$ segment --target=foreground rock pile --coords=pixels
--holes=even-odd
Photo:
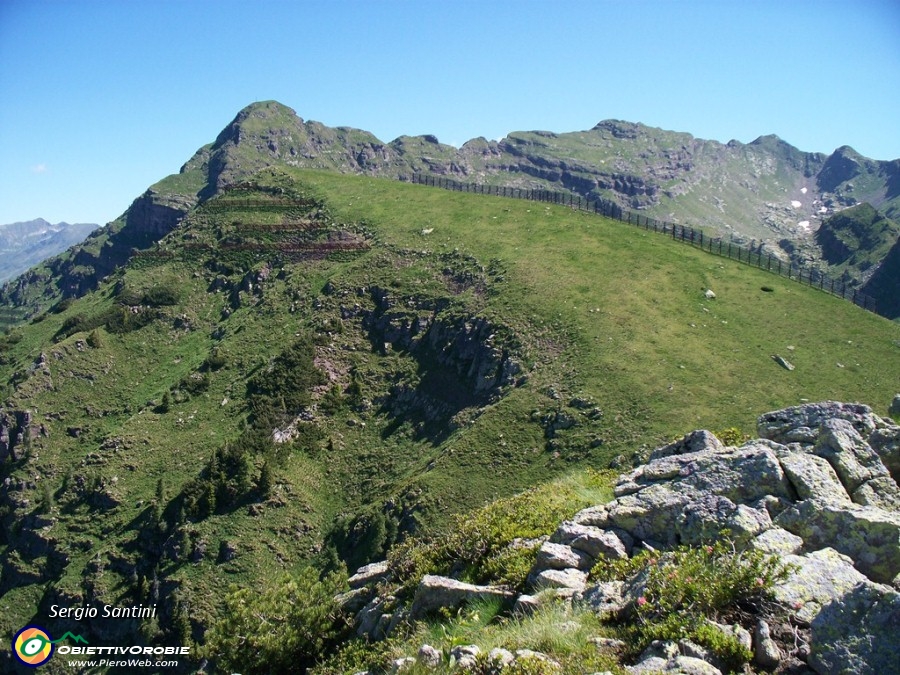
[[[514,611],[526,613],[553,597],[586,604],[607,616],[628,616],[640,596],[639,581],[592,583],[587,576],[598,560],[626,558],[641,550],[665,551],[679,545],[702,545],[727,528],[738,544],[776,555],[791,566],[790,576],[774,588],[775,599],[786,618],[776,626],[768,616],[755,616],[751,625],[721,626],[752,650],[755,668],[785,672],[844,673],[900,673],[900,464],[900,428],[863,405],[824,402],[763,414],[758,421],[758,438],[737,447],[726,447],[708,431],[698,431],[653,452],[648,463],[619,478],[613,501],[586,509],[562,524],[540,548],[528,582],[530,593],[513,598],[507,589],[466,584],[441,577],[425,576],[410,606],[385,613],[378,608],[392,605],[392,598],[374,597],[373,582],[389,577],[391,571],[383,563],[365,568],[351,580],[355,589],[344,599],[346,608],[357,602],[359,633],[376,638],[386,635],[401,621],[417,619],[440,607],[455,607],[469,599],[494,595],[508,600]],[[716,673],[721,671],[702,647],[683,641],[676,643],[654,643],[629,670],[633,672]],[[459,668],[466,662],[461,653],[455,661]]]

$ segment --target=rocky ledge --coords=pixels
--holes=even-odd
[[[614,500],[582,511],[563,524],[541,545],[528,581],[530,593],[515,598],[512,611],[528,612],[551,597],[584,604],[611,618],[632,615],[640,598],[641,579],[596,583],[588,575],[599,559],[624,559],[645,550],[664,552],[680,545],[706,545],[727,529],[737,545],[778,556],[788,566],[789,575],[774,587],[774,599],[784,626],[771,625],[777,613],[747,617],[746,623],[720,627],[738,637],[754,654],[754,666],[774,673],[900,673],[900,426],[876,415],[868,406],[824,401],[763,414],[758,420],[758,438],[737,447],[726,446],[708,431],[696,431],[652,453],[648,463],[618,478]],[[374,596],[374,588],[359,584],[355,593],[371,592],[359,612],[359,631],[376,638],[390,632],[401,620],[413,620],[436,607],[457,606],[468,598],[507,596],[506,589],[470,585],[434,576],[425,577],[410,608],[395,609],[391,615],[377,615],[386,599]],[[677,643],[656,643],[629,669],[631,672],[720,673],[719,664],[700,647],[684,640]],[[790,630],[791,642],[773,639],[773,634]],[[379,568],[379,580],[384,580],[391,570]]]

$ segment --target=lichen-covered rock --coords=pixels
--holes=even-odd
[[[513,663],[515,657],[513,653],[506,649],[502,648],[493,648],[488,655],[488,661],[490,665],[496,668],[503,668]]]
[[[801,499],[807,499],[814,498],[824,500],[835,500],[845,502],[851,502],[850,497],[831,465],[825,458],[810,454],[798,452],[786,454],[780,458],[781,464],[792,485]]]
[[[571,520],[576,524],[601,528],[606,528],[609,524],[608,508],[604,505],[597,505],[586,508],[579,512]]]
[[[892,477],[884,476],[867,481],[852,494],[852,499],[855,503],[865,506],[870,506],[891,512],[900,513],[900,490]]]
[[[721,671],[710,663],[694,656],[682,655],[681,648],[677,643],[655,641],[640,656],[637,665],[625,667],[627,671],[636,675],[656,673],[667,673],[673,675],[721,675]]]
[[[389,567],[387,561],[382,561],[366,565],[358,569],[355,574],[348,579],[348,584],[351,589],[355,589],[370,585],[382,580],[390,574]]]
[[[771,636],[771,631],[767,622],[763,619],[759,619],[754,627],[753,644],[754,659],[757,664],[762,667],[769,670],[774,669],[780,664],[784,656],[781,650],[775,641]]]
[[[682,515],[683,521],[679,530],[681,544],[696,545],[717,539],[721,531],[728,530],[732,538],[739,543],[744,543],[761,533],[772,527],[772,521],[766,509],[754,509],[742,504],[736,505],[725,496],[707,495],[694,500],[686,506]]]
[[[442,656],[441,652],[433,646],[427,644],[423,644],[418,651],[417,656],[417,662],[428,668],[436,668],[441,664]]]
[[[900,572],[900,514],[871,507],[810,499],[799,502],[779,515],[775,520],[776,524],[802,538],[807,549],[819,549],[829,547],[852,558],[857,568],[874,581],[889,584]]]
[[[453,647],[450,652],[451,660],[455,665],[456,668],[463,670],[473,670],[477,665],[477,658],[481,653],[481,649],[477,645],[472,644],[468,645],[461,645]]]
[[[845,594],[858,584],[866,581],[866,577],[853,567],[852,560],[831,549],[826,548],[806,555],[799,556],[795,555],[785,556],[782,560],[794,570],[786,580],[774,586],[773,591],[776,601],[789,608],[797,619],[807,623],[816,617],[823,605]]]
[[[758,536],[750,542],[751,546],[768,554],[783,556],[798,554],[801,552],[803,545],[803,540],[799,537],[779,527],[773,527]]]
[[[556,588],[567,589],[571,589],[577,592],[581,592],[585,589],[587,580],[587,572],[569,568],[564,570],[545,570],[529,578],[531,586],[536,589],[552,589]]]
[[[652,451],[649,457],[650,462],[660,458],[697,452],[718,452],[724,449],[724,445],[715,435],[708,431],[704,430],[697,430],[685,436],[681,439],[668,445]]]
[[[417,588],[410,610],[410,619],[419,619],[431,612],[444,607],[455,608],[468,601],[487,598],[498,598],[511,601],[514,595],[511,591],[499,587],[474,585],[449,578],[435,575],[425,575]]]
[[[765,413],[758,418],[757,431],[760,437],[782,443],[795,442],[813,444],[817,441],[819,427],[827,420],[836,419],[847,420],[865,438],[874,431],[881,423],[870,407],[860,404],[827,401],[819,403],[809,403],[781,410]]]
[[[557,569],[564,569],[573,568],[583,570],[590,570],[594,563],[594,558],[582,551],[567,545],[549,542],[545,542],[538,551],[534,566],[534,570]]]
[[[573,522],[568,521],[561,524],[551,538],[551,542],[559,543],[586,554],[595,560],[599,558],[620,559],[627,558],[631,548],[615,532]],[[578,567],[578,565],[570,565],[570,567]]]
[[[900,593],[886,586],[865,582],[856,585],[849,591],[824,605],[811,624],[811,651],[808,663],[821,675],[836,675],[846,673],[870,673],[875,674],[900,673],[900,650],[897,645],[900,634]]]
[[[625,610],[627,603],[624,595],[625,589],[625,582],[617,581],[601,582],[586,588],[582,595],[582,602],[589,606],[596,614],[617,616]]]
[[[517,649],[514,656],[513,664],[523,666],[530,662],[540,662],[542,672],[561,672],[560,664],[542,652],[535,651],[528,649]]]
[[[848,493],[852,494],[865,483],[876,478],[889,477],[888,472],[878,455],[863,439],[854,427],[848,421],[840,419],[832,419],[824,421],[820,429],[820,435],[815,448],[815,453],[819,456],[824,457],[832,466]],[[894,491],[900,492],[895,484]]]
[[[877,453],[890,474],[896,482],[900,483],[900,426],[891,426],[878,429],[867,438],[870,445]],[[896,418],[900,421],[900,414]]]

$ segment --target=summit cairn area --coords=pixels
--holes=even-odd
[[[647,463],[618,478],[614,500],[582,510],[536,546],[534,563],[524,588],[513,596],[506,587],[470,587],[447,594],[443,589],[453,581],[427,576],[415,592],[411,613],[392,595],[393,616],[382,622],[372,615],[385,600],[370,589],[371,600],[359,613],[361,632],[379,638],[398,623],[397,614],[415,619],[443,604],[440,597],[458,607],[466,598],[507,597],[510,611],[525,615],[560,600],[591,609],[618,627],[639,619],[649,596],[647,569],[613,581],[601,579],[604,565],[626,564],[637,556],[648,556],[661,569],[689,548],[711,553],[723,549],[723,531],[738,558],[766,560],[779,569],[765,598],[727,616],[728,624],[712,624],[744,646],[754,669],[826,675],[849,672],[900,673],[900,653],[895,649],[900,619],[900,426],[875,414],[869,406],[828,401],[797,406],[764,414],[758,418],[757,437],[737,447],[727,446],[709,431],[697,431],[652,452]],[[711,651],[687,639],[654,641],[627,669],[631,672],[718,673],[733,670]],[[613,641],[597,637],[598,648]],[[378,593],[390,586],[382,579]]]

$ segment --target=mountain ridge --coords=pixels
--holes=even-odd
[[[458,148],[440,143],[434,135],[400,136],[387,144],[366,131],[344,126],[334,128],[300,118],[294,110],[273,100],[249,104],[218,134],[215,141],[198,149],[179,171],[155,183],[116,220],[101,229],[68,257],[48,261],[43,272],[29,273],[3,288],[0,301],[33,314],[50,300],[80,295],[127,259],[132,248],[144,249],[173,229],[190,209],[266,166],[300,167],[403,179],[421,172],[492,185],[560,190],[589,199],[605,199],[657,218],[733,237],[739,243],[755,243],[786,262],[818,266],[827,274],[831,267],[813,238],[821,221],[844,208],[866,201],[889,217],[900,214],[900,159],[887,162],[868,160],[845,145],[830,155],[803,152],[774,135],[762,135],[750,143],[709,141],[632,122],[604,119],[587,131],[559,133],[546,131],[512,132],[499,141],[472,139]],[[866,281],[849,270],[852,283],[861,285]]]
[[[27,221],[21,221],[0,226],[0,283],[21,274],[31,267],[83,240],[87,235],[99,226],[95,224],[59,222],[51,223],[42,218]]]

